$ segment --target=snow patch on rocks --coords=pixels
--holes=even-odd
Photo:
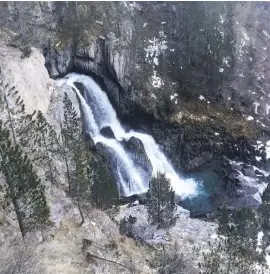
[[[255,113],[258,114],[258,107],[260,106],[260,102],[259,104],[256,100],[254,103],[255,107]]]
[[[152,76],[152,86],[156,88],[159,88],[164,84],[161,78],[157,76],[157,71],[154,71],[154,74]]]
[[[267,32],[268,31],[264,30],[262,31],[265,36],[266,36],[269,40],[270,36]]]
[[[160,34],[160,38],[154,37],[153,40],[149,40],[149,44],[147,48],[145,49],[146,53],[146,61],[151,64],[152,63],[154,62],[155,65],[158,65],[158,59],[159,55],[165,51],[168,48],[167,45],[166,37],[163,31],[160,31],[159,34]]]
[[[164,84],[161,78],[157,76],[157,72],[154,68],[159,65],[159,56],[168,48],[166,39],[167,37],[164,32],[165,31],[159,31],[159,36],[152,39],[153,40],[149,39],[149,44],[146,49],[145,47],[146,56],[145,54],[146,60],[147,62],[152,65],[153,71],[153,75],[151,76],[152,86],[155,88],[159,88]]]
[[[266,157],[268,159],[270,159],[270,140],[268,141],[267,141],[265,145]]]

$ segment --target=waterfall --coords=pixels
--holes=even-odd
[[[116,172],[118,175],[118,185],[125,196],[142,193],[147,191],[149,182],[143,176],[140,171],[136,166],[132,159],[121,143],[124,140],[128,141],[132,136],[142,141],[145,151],[152,165],[153,170],[152,177],[158,172],[165,173],[166,177],[170,179],[172,187],[178,195],[184,198],[190,196],[195,196],[197,193],[197,183],[192,179],[183,179],[177,174],[172,166],[155,141],[153,137],[147,134],[134,131],[126,132],[117,118],[116,113],[109,101],[107,95],[91,77],[79,74],[71,73],[61,80],[61,83],[65,83],[74,88],[81,102],[87,131],[90,135],[96,144],[101,143],[110,150],[114,154],[116,165]],[[100,130],[108,125],[114,133],[116,139],[107,138],[100,134]],[[76,81],[84,86],[84,92],[83,97],[74,84]]]

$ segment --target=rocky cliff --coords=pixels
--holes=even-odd
[[[270,133],[270,98],[268,90],[270,79],[267,72],[270,66],[269,47],[270,31],[268,25],[270,5],[264,2],[78,2],[0,2],[0,68],[6,82],[16,86],[25,102],[27,112],[40,109],[59,132],[63,112],[62,100],[64,91],[68,92],[76,110],[80,114],[80,106],[71,88],[59,86],[57,80],[72,72],[84,73],[93,77],[106,92],[122,123],[127,127],[152,134],[178,172],[203,182],[205,193],[195,199],[180,201],[183,206],[189,208],[194,217],[206,217],[213,218],[219,207],[225,203],[232,208],[246,206],[259,206],[261,199],[260,195],[270,179],[267,170]],[[34,270],[40,273],[118,273],[130,273],[130,270],[106,263],[86,263],[81,250],[83,237],[100,241],[101,248],[91,247],[89,251],[130,266],[139,268],[144,273],[156,273],[149,265],[150,252],[147,246],[138,246],[135,241],[120,236],[115,222],[105,213],[94,209],[86,219],[86,224],[79,229],[75,223],[78,213],[72,202],[65,194],[66,183],[61,176],[63,163],[56,163],[59,170],[60,185],[47,187],[47,197],[56,231],[51,231],[50,241],[32,247],[42,270]],[[216,224],[189,218],[181,213],[176,225],[168,234],[148,228],[144,208],[138,205],[130,208],[122,207],[116,219],[132,214],[138,218],[136,229],[148,240],[153,242],[158,240],[181,244],[181,250],[188,259],[197,259],[192,250],[192,246],[204,247],[215,232]],[[0,231],[1,253],[11,257],[16,253],[13,241],[10,249],[2,244],[19,232],[16,223],[4,209],[0,215]],[[147,159],[140,142],[135,138],[123,144],[126,149],[134,153],[134,159],[144,170]],[[102,135],[114,138],[112,130],[104,128]],[[0,111],[1,120],[6,116],[5,110]],[[5,200],[1,196],[0,203],[2,208]],[[104,246],[110,247],[105,251],[101,251]],[[152,173],[149,167],[144,173]],[[7,250],[14,252],[10,256]]]
[[[38,2],[28,3],[2,2],[1,7],[1,22],[3,33],[9,37],[7,46],[19,49],[25,61],[32,47],[38,48],[43,52],[46,67],[51,78],[55,79],[64,76],[70,72],[80,72],[92,76],[107,93],[120,118],[126,125],[152,134],[178,170],[188,172],[202,180],[205,173],[218,174],[214,184],[221,186],[220,192],[214,191],[212,199],[237,205],[250,204],[255,205],[259,204],[258,192],[268,181],[267,174],[259,170],[265,167],[267,157],[265,147],[269,134],[269,109],[270,103],[267,90],[270,80],[267,76],[270,32],[268,26],[269,5],[265,3],[249,3],[245,2],[229,3],[109,2],[96,3],[66,2]],[[256,187],[244,187],[247,183],[242,176],[246,176],[256,182]],[[232,160],[241,163],[240,168],[232,165]]]

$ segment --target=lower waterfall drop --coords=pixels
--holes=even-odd
[[[148,188],[149,180],[145,179],[143,175],[137,167],[130,156],[126,151],[121,143],[124,140],[128,141],[132,137],[139,139],[143,144],[145,152],[149,159],[153,168],[152,177],[158,172],[165,173],[166,177],[171,180],[171,185],[177,195],[184,198],[198,195],[197,184],[193,179],[183,179],[176,173],[173,167],[168,160],[155,141],[153,137],[147,134],[134,131],[126,132],[117,118],[116,113],[109,101],[107,95],[91,77],[84,75],[71,73],[61,80],[61,84],[65,83],[74,88],[81,102],[86,126],[86,130],[96,144],[100,143],[112,151],[116,159],[117,166],[118,184],[121,191],[124,196],[129,196],[134,194],[138,194],[146,192]],[[115,139],[105,137],[100,134],[100,130],[108,126],[111,128],[115,136]],[[82,95],[75,85],[75,82],[82,84],[84,87],[84,94]]]

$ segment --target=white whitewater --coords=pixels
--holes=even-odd
[[[128,140],[132,137],[138,138],[142,141],[146,153],[153,167],[153,176],[158,172],[165,173],[167,178],[170,179],[172,186],[176,193],[183,198],[190,196],[195,196],[197,193],[197,183],[192,179],[183,179],[179,177],[166,157],[159,148],[152,136],[143,133],[132,131],[126,132],[117,118],[116,113],[109,101],[109,100],[105,92],[97,85],[93,79],[87,76],[79,74],[71,73],[65,77],[62,81],[73,87],[77,93],[81,103],[84,113],[86,125],[86,129],[93,139],[95,143],[101,143],[113,151],[117,161],[117,171],[119,179],[118,183],[122,190],[124,195],[127,196],[138,193],[142,193],[147,190],[149,182],[144,180],[138,169],[136,167],[132,160],[119,141]],[[105,126],[109,126],[113,131],[116,139],[106,138],[100,134],[100,130]],[[83,96],[80,93],[74,84],[75,81],[83,84],[85,90]]]

